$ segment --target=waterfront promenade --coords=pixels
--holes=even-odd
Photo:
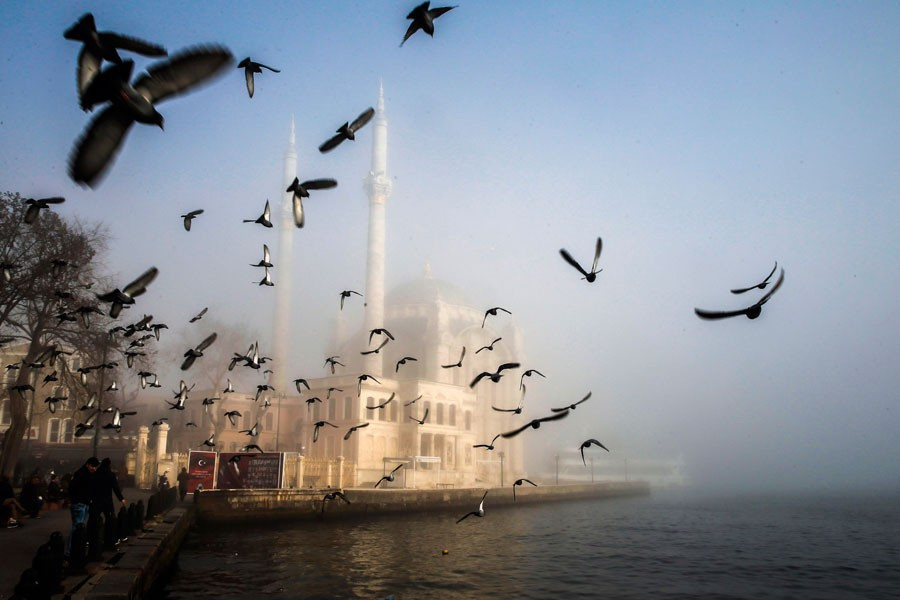
[[[0,561],[0,600],[6,600],[11,597],[23,571],[30,567],[38,547],[47,542],[52,532],[60,531],[67,539],[71,528],[71,520],[69,507],[58,509],[41,511],[39,519],[26,518],[21,520],[22,525],[14,529],[0,528],[0,547],[2,551]],[[141,500],[146,504],[150,495],[150,491],[127,488],[122,491],[129,504]],[[103,563],[88,563],[87,570],[89,574],[102,568]],[[84,579],[83,575],[79,577],[67,577],[63,585],[71,584]],[[104,551],[104,560],[112,555],[113,551]],[[128,545],[124,544],[120,550],[127,552]],[[184,503],[189,503],[190,497]]]

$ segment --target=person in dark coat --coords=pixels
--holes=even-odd
[[[20,496],[20,502],[30,517],[34,519],[39,517],[39,513],[44,503],[43,481],[38,473],[33,473],[23,486]]]
[[[188,491],[188,487],[189,475],[186,468],[183,467],[177,477],[178,487],[181,502],[184,500]]]
[[[55,473],[51,473],[49,482],[47,486],[46,499],[48,509],[55,508],[59,508],[62,500],[62,489],[58,477]]]
[[[92,488],[90,514],[94,517],[102,513],[106,523],[111,523],[116,516],[111,494],[115,495],[122,505],[126,507],[126,501],[120,488],[116,474],[111,468],[111,462],[109,458],[104,458],[94,476]]]
[[[17,500],[9,477],[5,475],[0,475],[0,515],[6,519],[6,526],[13,529],[19,525],[18,520],[26,511]]]
[[[86,524],[89,514],[94,476],[100,464],[99,460],[95,457],[90,457],[74,474],[68,488],[72,526],[69,538],[67,542],[66,556],[71,556],[71,543],[72,535],[79,524]]]

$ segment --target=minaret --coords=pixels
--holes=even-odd
[[[372,169],[364,181],[364,185],[369,201],[369,220],[366,287],[364,299],[366,303],[365,320],[366,331],[384,326],[385,246],[385,219],[386,203],[393,187],[387,175],[387,122],[384,112],[384,102],[383,85],[379,85],[379,95],[373,127]],[[381,353],[366,355],[363,365],[365,373],[378,377],[382,375],[383,367],[383,359]]]
[[[293,234],[295,229],[292,206],[292,193],[284,191],[295,179],[297,171],[297,155],[295,143],[295,123],[292,115],[289,145],[284,155],[283,183],[280,189],[281,201],[272,215],[272,223],[279,228],[278,252],[272,256],[275,297],[275,307],[272,338],[273,373],[272,384],[277,394],[287,393],[287,382],[290,376],[289,370],[290,366],[288,357],[290,332],[292,253]]]

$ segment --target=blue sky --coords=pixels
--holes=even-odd
[[[282,159],[292,114],[296,120],[300,178],[334,177],[340,185],[307,201],[307,226],[294,237],[296,371],[317,375],[341,289],[364,288],[367,206],[361,183],[370,166],[371,132],[323,157],[315,149],[341,124],[374,103],[383,80],[389,121],[389,164],[395,190],[388,204],[387,287],[418,276],[427,260],[436,276],[466,288],[475,306],[506,306],[525,330],[529,362],[549,375],[534,412],[593,390],[596,403],[559,428],[569,438],[597,437],[626,454],[684,455],[697,480],[788,485],[875,484],[898,479],[900,324],[897,313],[900,206],[900,5],[887,2],[679,2],[465,2],[438,20],[433,40],[419,32],[399,49],[413,2],[40,3],[8,1],[1,4],[0,188],[32,197],[64,195],[60,214],[106,223],[112,236],[106,267],[126,283],[152,264],[162,273],[139,304],[163,321],[184,322],[205,305],[221,320],[246,323],[264,340],[269,333],[273,291],[252,284],[261,244],[276,245],[274,232],[239,222],[281,196]],[[161,43],[171,51],[214,42],[283,71],[259,76],[252,101],[236,68],[194,93],[160,103],[167,130],[135,125],[106,179],[93,190],[76,186],[66,175],[67,155],[89,118],[79,108],[74,87],[78,46],[61,33],[89,10],[100,27]],[[746,301],[727,292],[765,276],[776,259],[786,269],[786,282],[757,321],[700,322],[692,308],[736,308]],[[587,262],[597,235],[604,239],[601,278],[587,286],[557,255],[561,246]],[[197,207],[207,210],[186,234],[178,215]],[[562,442],[546,435],[547,453]],[[136,56],[138,70],[152,62]]]

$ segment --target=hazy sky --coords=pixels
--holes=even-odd
[[[218,320],[246,323],[267,343],[275,290],[255,285],[262,243],[277,247],[276,231],[242,223],[282,196],[282,163],[292,114],[296,119],[300,179],[334,177],[340,185],[306,201],[307,225],[294,236],[295,376],[319,376],[341,289],[364,289],[368,207],[362,184],[371,160],[371,127],[326,156],[315,149],[341,124],[374,103],[383,80],[389,124],[388,170],[395,184],[387,208],[387,288],[419,276],[427,260],[436,276],[466,289],[475,307],[505,306],[526,332],[527,363],[549,376],[529,389],[530,416],[594,392],[576,416],[534,436],[549,454],[596,436],[620,456],[683,456],[694,481],[759,486],[897,485],[900,480],[900,357],[898,303],[900,288],[900,5],[893,2],[466,2],[437,20],[434,39],[419,32],[399,49],[413,2],[7,2],[0,3],[0,188],[31,197],[66,196],[61,215],[106,223],[112,238],[106,266],[123,285],[154,264],[161,273],[136,308],[170,324],[171,368],[185,349],[177,347],[188,318],[207,305]],[[67,156],[90,117],[78,108],[74,74],[79,46],[61,34],[88,10],[100,27],[161,43],[172,53],[194,44],[217,43],[283,71],[258,75],[252,101],[236,68],[198,91],[159,104],[167,129],[135,125],[105,180],[94,189],[78,187],[67,176]],[[786,281],[757,320],[700,321],[693,308],[736,309],[756,300],[727,292],[760,281],[777,259]],[[604,241],[600,278],[589,285],[558,257],[561,246],[588,264],[597,235]],[[204,207],[190,234],[183,230],[179,214]],[[138,72],[153,61],[134,55]]]

